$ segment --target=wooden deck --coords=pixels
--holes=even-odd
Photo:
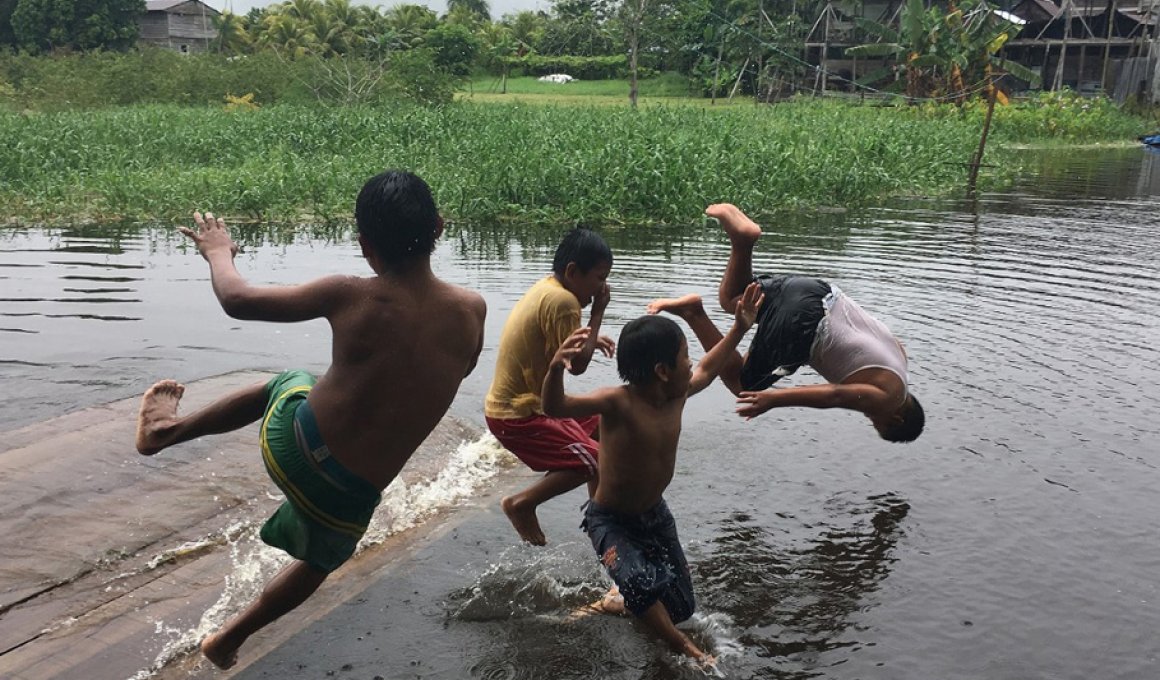
[[[133,442],[139,399],[135,397],[76,412],[0,434],[0,534],[6,539],[0,566],[0,677],[12,680],[51,678],[130,678],[146,670],[161,677],[186,677],[209,670],[199,656],[158,659],[180,634],[195,629],[207,609],[219,602],[237,567],[238,551],[258,547],[252,532],[282,499],[265,474],[257,447],[257,426],[186,443],[147,459],[135,453]],[[363,589],[374,572],[405,551],[395,549],[408,540],[408,530],[357,556],[339,572],[289,621],[280,621],[245,647],[242,663],[252,661],[300,628]],[[410,461],[401,478],[409,484],[433,476],[462,442],[480,437],[475,427],[447,417]],[[188,383],[181,411],[196,408],[230,390],[262,380],[267,375],[242,372]],[[444,520],[427,521],[423,531],[437,530]]]

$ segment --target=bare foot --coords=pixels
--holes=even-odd
[[[567,620],[574,620],[596,614],[621,615],[625,613],[624,601],[618,587],[614,585],[602,598],[572,611]]]
[[[620,592],[618,586],[614,585],[610,589],[597,604],[603,613],[620,615],[625,612],[624,596]]]
[[[162,450],[172,442],[173,425],[177,423],[177,411],[178,403],[184,392],[184,386],[173,380],[162,380],[150,387],[143,396],[140,408],[136,436],[136,448],[142,455],[152,455]]]
[[[663,312],[667,312],[687,320],[691,317],[705,314],[700,296],[696,294],[689,294],[676,298],[658,299],[648,304],[646,310],[648,314],[657,314]]]
[[[221,639],[221,633],[216,633],[205,638],[200,645],[200,649],[203,655],[212,663],[220,669],[228,669],[235,665],[237,660],[237,648],[228,648]]]
[[[706,215],[718,220],[729,237],[732,243],[738,243],[751,244],[757,241],[762,232],[760,227],[734,205],[725,203],[711,205],[704,210]]]
[[[541,546],[546,545],[546,539],[539,525],[534,506],[529,508],[525,503],[520,503],[512,496],[506,496],[501,501],[501,507],[508,518],[522,539],[530,544]]]
[[[709,654],[705,654],[695,659],[694,664],[704,675],[711,677],[726,677],[717,666],[717,661],[715,657]]]

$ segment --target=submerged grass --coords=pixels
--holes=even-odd
[[[622,224],[689,222],[710,202],[728,200],[758,213],[799,206],[846,206],[892,195],[944,193],[962,187],[980,128],[973,116],[934,116],[921,111],[815,102],[715,109],[675,105],[634,110],[596,106],[529,106],[461,102],[442,108],[337,108],[278,106],[243,112],[172,106],[152,106],[46,114],[0,114],[0,214],[9,222],[50,222],[125,219],[186,219],[195,207],[241,219],[349,221],[355,194],[366,178],[390,166],[411,169],[429,181],[443,212],[455,220]],[[1013,173],[996,147],[988,155],[991,182]]]

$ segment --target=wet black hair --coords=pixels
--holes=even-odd
[[[584,227],[576,227],[567,233],[558,246],[553,259],[553,272],[557,275],[562,276],[570,262],[574,262],[582,273],[586,273],[599,264],[605,262],[611,266],[613,262],[612,252],[604,238],[594,231]]]
[[[686,339],[680,327],[671,319],[654,315],[645,315],[627,323],[621,332],[617,348],[617,367],[619,375],[628,383],[636,385],[649,385],[656,379],[655,366],[660,363],[675,369],[679,352]]]
[[[412,173],[400,170],[388,170],[372,178],[365,183],[357,198],[355,216],[359,232],[387,266],[394,266],[418,257],[431,255],[439,232],[439,215],[429,187],[422,179]]]
[[[913,395],[908,395],[908,402],[903,408],[903,421],[883,429],[880,433],[883,439],[893,442],[910,442],[916,440],[923,430],[925,423],[925,415],[923,407]]]

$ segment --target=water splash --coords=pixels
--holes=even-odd
[[[197,650],[200,641],[255,599],[271,577],[291,560],[284,552],[263,544],[258,537],[259,522],[235,525],[206,537],[160,553],[149,561],[146,569],[152,569],[168,561],[224,543],[229,549],[231,568],[221,595],[192,628],[168,625],[160,620],[155,622],[157,636],[165,641],[152,664],[131,676],[128,680],[147,680],[177,659]],[[461,443],[431,481],[409,484],[398,478],[383,492],[383,500],[373,517],[367,532],[356,550],[356,555],[371,549],[389,537],[421,523],[424,519],[474,493],[476,489],[504,468],[511,465],[512,457],[490,434],[478,439]]]

